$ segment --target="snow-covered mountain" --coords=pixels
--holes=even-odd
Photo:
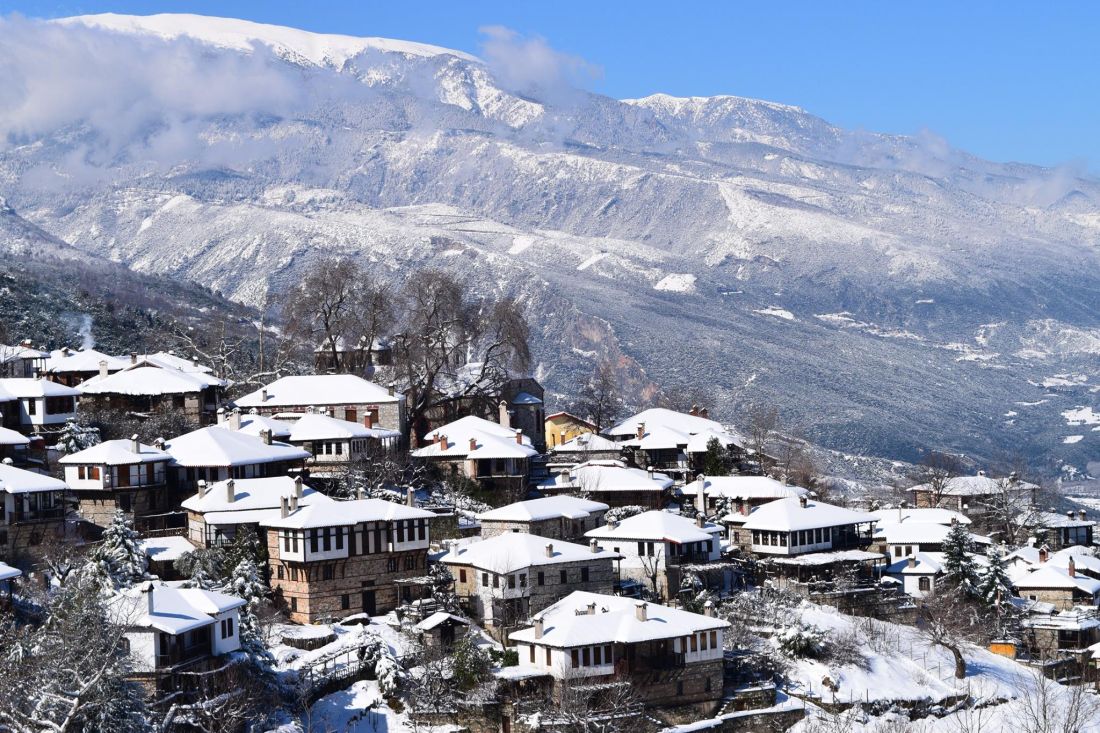
[[[0,193],[25,217],[73,246],[145,271],[190,278],[250,303],[295,281],[314,258],[345,252],[362,258],[379,278],[396,279],[413,267],[442,267],[462,272],[480,286],[519,295],[531,310],[542,377],[553,390],[570,393],[597,357],[618,360],[640,401],[660,387],[702,386],[719,414],[733,421],[748,402],[774,402],[809,438],[835,449],[912,459],[925,447],[960,449],[991,462],[1023,453],[1044,468],[1084,467],[1100,446],[1100,429],[1067,423],[1062,413],[1100,402],[1100,182],[1069,170],[982,161],[930,135],[906,137],[842,130],[796,107],[735,97],[616,100],[573,88],[552,54],[533,64],[521,44],[487,59],[411,42],[323,35],[232,20],[176,15],[141,17],[107,15],[48,22],[0,21],[0,95]]]

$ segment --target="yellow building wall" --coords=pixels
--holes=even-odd
[[[545,437],[547,448],[553,448],[580,435],[593,432],[590,425],[569,415],[556,415],[545,419]],[[562,430],[566,431],[563,438]]]

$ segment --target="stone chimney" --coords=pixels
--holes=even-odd
[[[288,503],[288,498],[284,496],[285,497],[280,497],[280,518],[286,518],[289,512]]]
[[[523,443],[523,432],[519,429],[515,429],[515,440],[517,444],[522,445]]]
[[[706,521],[705,515],[701,513],[697,513],[695,517],[695,523],[698,528],[702,528],[705,527]]]
[[[265,428],[260,431],[260,436],[263,441],[265,445],[272,445],[272,435],[271,430]]]
[[[437,441],[439,445],[440,451],[446,451],[448,447],[447,436],[441,434],[437,434]]]
[[[1068,574],[1071,578],[1076,576],[1076,568],[1075,561],[1071,555],[1068,560],[1067,570]]]
[[[552,542],[545,545],[545,554],[547,558],[552,558],[554,554],[553,546]]]
[[[647,621],[647,608],[648,604],[644,602],[639,602],[635,604],[636,614],[637,620],[642,621]]]
[[[600,552],[600,549],[597,540],[593,538],[589,543],[590,551],[595,554]]]
[[[477,442],[475,438],[471,437],[469,440],[469,451],[471,452],[477,449]]]
[[[1079,509],[1078,512],[1078,517],[1079,521],[1085,521],[1086,519],[1087,514],[1085,509]]]
[[[235,496],[235,481],[230,478],[225,482],[226,494],[226,501],[230,503],[234,502]]]
[[[590,602],[587,607],[587,615],[596,615],[596,611],[597,605],[595,602]]]
[[[296,495],[292,495],[289,500],[289,508],[291,512],[297,511],[299,505],[298,502],[298,498]]]
[[[364,427],[368,429],[372,429],[374,422],[373,414],[369,409],[365,414],[363,420]]]
[[[130,439],[130,451],[135,454],[140,454],[140,446],[139,437],[137,434],[133,434]]]
[[[406,488],[406,505],[410,507],[415,506],[415,490],[411,487]]]
[[[608,527],[613,530],[619,526],[619,520],[614,518],[610,518],[607,523]]]
[[[917,563],[915,555],[910,554],[907,559],[907,567],[911,569],[916,567]]]
[[[296,476],[294,479],[294,494],[300,499],[303,495],[303,481],[301,476]]]
[[[1048,550],[1046,546],[1042,546],[1044,547],[1040,547],[1038,555],[1039,563],[1046,563],[1048,559]]]
[[[229,426],[231,430],[238,431],[241,429],[241,410],[235,406],[229,414]]]
[[[137,363],[137,352],[131,350],[130,355],[130,361],[131,365],[133,365]]]
[[[806,495],[801,495],[799,498],[800,507],[805,508],[808,506],[808,500]]]
[[[500,425],[507,428],[510,427],[510,417],[507,402],[502,399],[498,404],[498,421]]]
[[[704,615],[708,617],[715,617],[715,610],[713,601],[707,600],[704,605]]]
[[[268,399],[268,392],[266,387],[261,388],[261,401],[265,403]]]
[[[204,497],[206,493],[207,487],[207,482],[201,478],[197,483],[198,493],[200,499]]]
[[[645,423],[638,423],[637,429],[636,436],[639,440],[645,437]]]
[[[698,416],[705,419],[709,419],[709,412],[708,408],[704,407],[699,410],[699,414]]]
[[[146,602],[146,610],[149,615],[154,615],[154,585],[152,581],[147,581],[141,584],[141,593],[145,596]]]
[[[389,396],[394,396],[395,394],[395,383],[391,382],[388,386],[388,392]]]
[[[533,621],[534,621],[534,637],[538,639],[542,638],[544,630],[544,621],[542,617],[535,617]]]
[[[697,416],[699,411],[699,409],[697,405],[696,404],[692,404],[689,414],[692,416]]]
[[[99,375],[101,378],[105,378],[109,375],[108,368],[108,364],[106,360],[100,360],[98,364],[99,368]]]

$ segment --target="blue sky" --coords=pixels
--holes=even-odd
[[[736,94],[795,104],[844,127],[911,134],[927,128],[956,146],[990,159],[1100,167],[1100,3],[944,2],[795,2],[779,3],[689,2],[507,1],[363,0],[339,2],[156,2],[80,0],[0,0],[0,12],[47,18],[99,12],[137,13],[190,12],[243,18],[318,31],[409,39],[477,53],[484,38],[478,28],[499,24],[530,36],[542,36],[557,50],[578,56],[602,70],[589,88],[621,99],[660,91],[676,95]]]

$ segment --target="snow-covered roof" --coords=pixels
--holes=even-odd
[[[153,463],[161,461],[168,461],[172,458],[168,453],[149,445],[137,443],[138,452],[134,452],[134,441],[125,439],[116,439],[102,442],[96,445],[73,454],[68,454],[60,459],[59,463],[67,465],[131,465],[143,463]]]
[[[212,386],[226,386],[226,382],[200,372],[187,372],[159,366],[153,366],[139,362],[138,366],[132,366],[104,377],[97,376],[84,381],[77,387],[82,394],[119,394],[137,396],[156,396],[170,394],[187,394],[201,391]]]
[[[181,466],[199,467],[204,466],[233,466],[286,461],[302,460],[311,456],[308,452],[297,447],[276,441],[268,445],[260,438],[218,426],[208,426],[172,439],[165,444],[165,450],[171,455],[174,462]]]
[[[49,353],[32,347],[25,344],[9,345],[0,344],[0,364],[6,363],[19,359],[34,359],[49,358]]]
[[[721,526],[710,522],[705,522],[703,527],[699,527],[694,519],[662,510],[651,510],[622,520],[613,527],[609,524],[586,532],[586,537],[611,540],[656,540],[683,543],[712,540],[723,531]]]
[[[290,441],[299,442],[315,440],[340,440],[356,438],[364,438],[383,439],[400,437],[400,433],[392,430],[377,428],[369,428],[359,423],[339,419],[318,413],[306,413],[291,426]]]
[[[516,429],[503,426],[476,416],[468,416],[442,426],[428,433],[425,439],[432,442],[412,452],[413,456],[421,458],[465,458],[476,459],[503,458],[526,458],[539,454],[532,446],[529,438]],[[441,435],[447,439],[444,447],[438,439]],[[471,450],[471,440],[475,442]]]
[[[23,398],[53,397],[66,396],[76,397],[80,394],[78,390],[44,378],[37,379],[31,378],[0,378],[0,401]]]
[[[538,484],[540,489],[573,489],[596,492],[608,492],[663,491],[673,485],[673,480],[663,473],[653,473],[637,468],[628,468],[620,461],[589,461],[573,467],[567,472],[559,474]]]
[[[809,499],[802,505],[802,497],[776,500],[755,508],[742,526],[747,530],[782,531],[786,532],[875,522],[876,518],[872,515]]]
[[[843,550],[841,551],[810,553],[796,556],[771,558],[770,561],[777,564],[792,565],[815,566],[826,565],[841,562],[861,562],[885,560],[886,556],[882,554],[860,550]]]
[[[1056,512],[1046,511],[1039,512],[1033,511],[1023,512],[1019,517],[1023,526],[1054,529],[1069,528],[1080,528],[1094,526],[1096,522],[1086,517],[1081,517],[1078,513],[1068,514],[1061,514]]]
[[[100,362],[107,362],[108,373],[123,370],[131,364],[129,358],[118,357],[109,355],[94,349],[85,349],[76,351],[56,350],[51,352],[50,358],[46,360],[46,371],[52,374],[95,372],[100,371]]]
[[[605,511],[610,507],[606,504],[572,496],[557,496],[517,502],[476,515],[477,519],[483,521],[496,521],[519,522],[539,521],[557,518],[576,519],[587,518],[593,514]]]
[[[256,407],[275,408],[326,405],[395,403],[403,399],[402,393],[389,394],[388,389],[355,375],[347,374],[329,375],[299,375],[283,377],[268,385],[236,400],[237,405],[245,408]]]
[[[152,354],[146,354],[137,358],[138,362],[144,361],[154,365],[170,369],[192,373],[212,373],[213,369],[207,366],[200,364],[194,360],[189,360],[178,356],[172,352],[159,351]]]
[[[193,588],[178,588],[147,580],[139,586],[121,591],[106,602],[118,622],[131,627],[141,628],[146,627],[174,635],[213,624],[215,615],[245,605],[245,601],[238,597],[217,592]],[[150,609],[148,597],[151,593],[152,599]]]
[[[0,446],[10,446],[29,445],[30,439],[14,430],[8,428],[0,427]]]
[[[22,576],[22,571],[3,562],[0,562],[0,581],[6,581]]]
[[[228,481],[220,481],[209,485],[202,496],[196,493],[184,500],[181,505],[185,509],[203,514],[206,522],[213,524],[226,523],[213,520],[213,513],[232,513],[259,510],[279,510],[282,497],[291,497],[296,491],[296,480],[288,476],[244,479],[233,479],[233,501],[228,500]],[[303,484],[299,505],[306,506],[319,501],[333,501],[326,496]]]
[[[1100,574],[1100,560],[1091,549],[1080,546],[1072,546],[1049,554],[1045,564],[1067,569],[1071,558],[1077,569]],[[1017,561],[1028,566],[1037,566],[1041,564],[1039,549],[1034,547],[1020,548],[1005,556],[1005,561],[1011,564]]]
[[[682,637],[705,631],[725,629],[730,623],[717,618],[656,604],[644,604],[631,598],[605,595],[583,591],[575,591],[563,599],[545,609],[535,617],[543,620],[543,632],[537,639],[534,627],[519,630],[510,634],[510,640],[559,648],[564,648],[613,643],[632,644],[655,640]],[[587,613],[594,603],[594,614]]]
[[[911,568],[908,557],[893,562],[886,568],[885,573],[896,575],[937,575],[943,571],[944,559],[944,552],[918,552],[913,555],[915,563]]]
[[[1067,568],[1045,563],[1030,571],[1013,577],[1014,583],[1019,590],[1034,589],[1076,589],[1090,595],[1100,592],[1100,581],[1080,574],[1071,577]]]
[[[939,524],[929,523],[915,523],[913,524],[889,524],[875,527],[874,537],[883,539],[889,544],[941,544],[950,531],[950,527]]]
[[[551,451],[555,453],[590,452],[604,452],[619,451],[622,446],[614,441],[602,436],[592,433],[584,433],[564,443],[557,445]]]
[[[979,496],[994,495],[1006,490],[1016,492],[1039,488],[1035,484],[1021,481],[1015,481],[1005,478],[995,478],[982,474],[972,476],[961,476],[948,479],[945,484],[941,496]],[[907,491],[914,492],[931,491],[931,486],[926,483],[912,487]]]
[[[606,435],[618,437],[636,437],[639,424],[643,424],[646,431],[659,427],[669,428],[686,435],[709,431],[723,432],[724,428],[719,422],[710,419],[662,408],[650,408],[627,418],[608,430],[604,431]]]
[[[365,522],[392,521],[411,519],[429,519],[435,516],[433,512],[380,499],[361,499],[348,501],[316,502],[290,513],[285,517],[274,517],[261,522],[261,526],[290,529],[302,529],[322,527],[351,526]]]
[[[516,405],[536,405],[543,404],[543,399],[524,391],[520,391],[511,401],[511,404]]]
[[[553,540],[527,533],[509,532],[476,542],[460,545],[440,558],[440,562],[450,565],[465,565],[499,574],[504,574],[530,567],[588,561],[596,559],[606,560],[620,559],[620,554],[602,549],[593,552],[591,547],[559,540]]]
[[[941,508],[896,508],[873,511],[869,513],[877,518],[879,529],[888,524],[908,524],[925,523],[949,525],[954,521],[963,524],[971,525],[971,520],[963,514],[952,510]]]
[[[416,624],[417,629],[423,631],[429,631],[448,621],[459,624],[468,626],[470,622],[462,617],[441,611],[438,611],[425,618]]]
[[[704,495],[708,497],[718,497],[737,500],[774,499],[796,497],[807,495],[809,490],[799,487],[786,485],[772,478],[765,476],[728,476],[704,477]],[[685,496],[696,496],[699,490],[701,480],[697,479],[683,486],[681,490]]]
[[[18,468],[4,463],[0,463],[0,492],[15,494],[64,491],[69,489],[64,482],[46,475],[31,471]]]
[[[163,536],[165,537],[147,538],[139,541],[139,545],[150,561],[172,562],[197,549],[187,538],[180,536]]]
[[[1097,609],[1093,607],[1085,607],[1077,606],[1072,609],[1033,615],[1021,619],[1021,625],[1026,628],[1039,628],[1059,630],[1082,630],[1100,627],[1100,620],[1097,616]],[[1089,649],[1094,649],[1099,645],[1095,645]]]
[[[270,417],[254,414],[241,414],[240,432],[259,437],[262,430],[269,430],[273,439],[280,440],[290,439],[292,424]],[[218,423],[223,427],[228,427],[228,423]]]

